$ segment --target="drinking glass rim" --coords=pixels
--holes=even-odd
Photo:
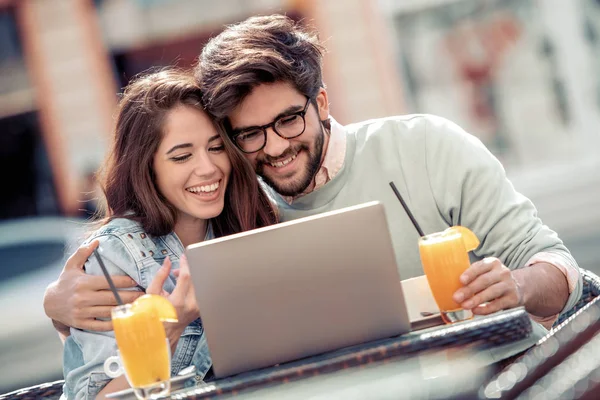
[[[125,304],[114,306],[111,310],[111,315],[115,315],[116,314],[120,315],[125,314],[131,311],[132,304],[128,303],[129,304]]]
[[[428,234],[425,235],[420,237],[419,239],[423,241],[429,241],[427,240],[437,239],[436,241],[440,242],[445,241],[454,240],[457,238],[461,238],[461,236],[460,232],[448,232],[444,230],[445,231],[436,232]],[[439,240],[439,239],[443,239],[444,240]]]

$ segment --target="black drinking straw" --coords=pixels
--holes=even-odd
[[[123,305],[123,302],[119,295],[115,286],[97,250],[94,250],[94,253],[101,268],[109,284],[110,288],[114,295],[118,304],[119,305]]]
[[[420,236],[421,237],[425,236],[422,230],[411,212],[400,194],[398,190],[393,182],[390,182],[389,184],[394,192],[396,196],[401,203],[405,211],[409,217]]]

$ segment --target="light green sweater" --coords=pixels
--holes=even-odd
[[[533,204],[524,196],[515,191],[500,163],[479,140],[448,120],[430,115],[408,115],[367,121],[343,127],[347,135],[346,153],[343,167],[333,179],[321,188],[297,199],[290,205],[279,196],[274,194],[283,221],[290,220],[376,200],[384,204],[401,279],[423,275],[418,250],[418,234],[389,185],[390,180],[394,182],[425,233],[439,232],[453,225],[462,225],[471,229],[482,242],[471,261],[490,256],[497,257],[510,269],[522,268],[535,253],[552,252],[563,257],[567,265],[578,266],[556,233],[542,223]],[[570,296],[564,310],[571,308],[581,296],[581,280]]]

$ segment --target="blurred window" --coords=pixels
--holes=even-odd
[[[13,8],[9,7],[5,8],[0,8],[0,96],[10,93],[22,91],[30,88],[29,79],[28,79],[24,61],[22,48],[19,36]]]
[[[0,220],[37,215],[55,215],[59,213],[53,177],[44,143],[41,136],[40,127],[36,112],[29,112],[0,119],[0,169],[2,176],[3,194],[0,198]]]
[[[3,261],[3,265],[10,266],[10,268],[0,268],[0,282],[33,272],[48,266],[62,262],[65,248],[65,243],[62,241],[47,241],[45,242],[31,242],[12,244],[0,248],[0,257]]]
[[[6,189],[0,197],[0,220],[36,215],[58,214],[58,210],[53,179],[40,129],[33,91],[28,76],[14,7],[0,7],[0,168],[3,186]]]

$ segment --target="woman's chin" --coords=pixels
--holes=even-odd
[[[187,219],[205,220],[209,220],[218,217],[222,212],[224,207],[222,202],[216,202],[215,204],[207,205],[200,207],[196,207],[184,211],[180,210],[180,216],[181,216]]]
[[[196,214],[195,215],[197,218],[207,220],[215,218],[219,216],[223,211],[224,206],[222,202],[217,203],[219,204],[214,204],[210,206],[205,206],[202,210],[198,210]]]

